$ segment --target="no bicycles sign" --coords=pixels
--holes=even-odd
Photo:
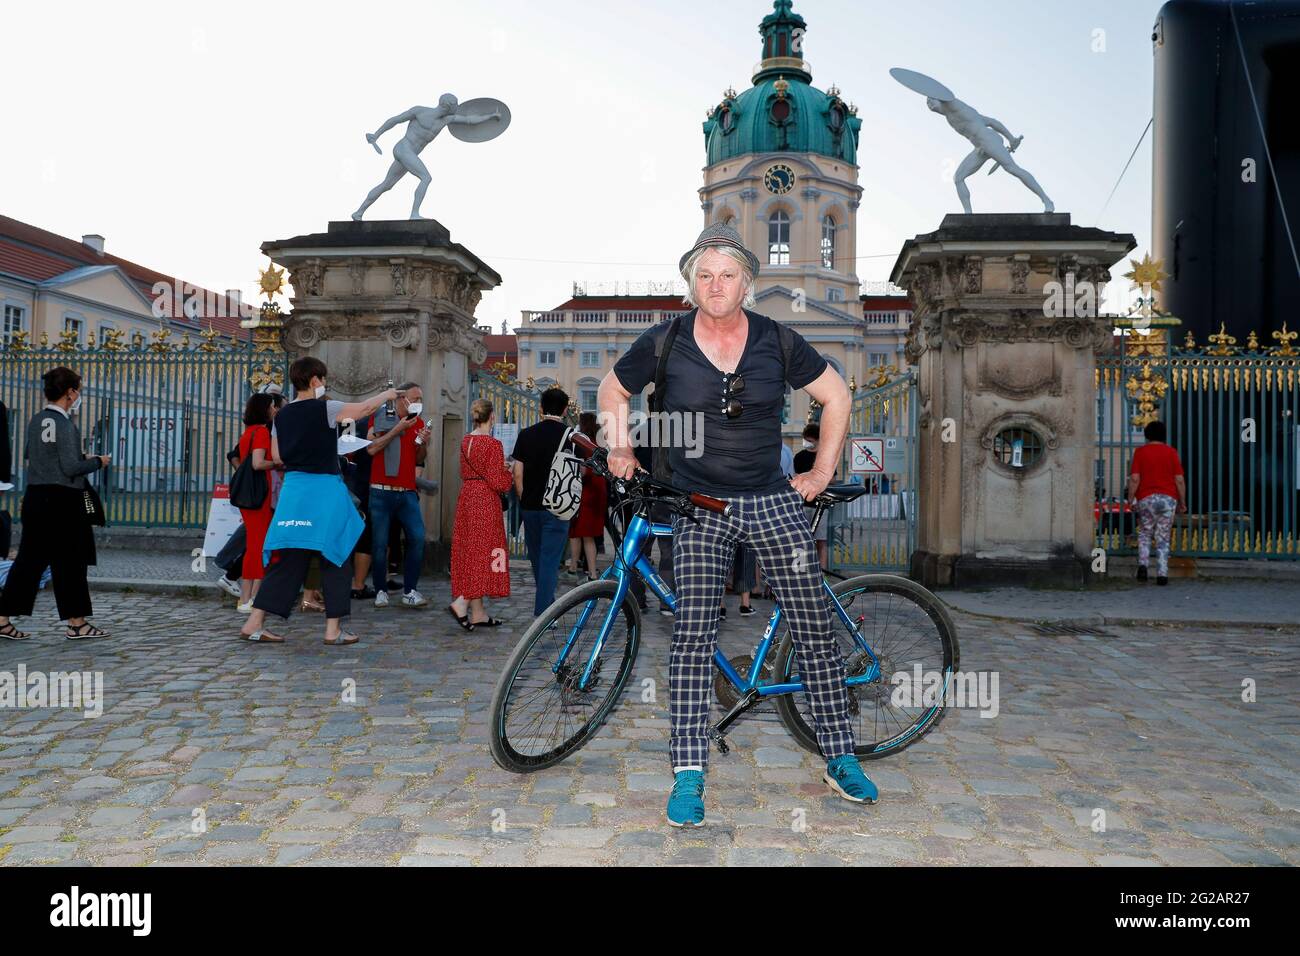
[[[850,438],[850,472],[856,474],[898,474],[906,471],[905,452],[900,438],[885,436],[869,436]]]

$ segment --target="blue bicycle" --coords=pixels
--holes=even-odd
[[[532,772],[555,765],[583,747],[598,731],[617,702],[631,674],[641,640],[641,613],[628,588],[633,572],[671,609],[677,602],[644,553],[651,537],[672,536],[672,525],[649,520],[653,508],[693,520],[696,507],[726,514],[731,506],[717,499],[678,489],[639,473],[629,480],[615,479],[606,468],[605,451],[591,444],[588,464],[606,480],[630,515],[615,561],[600,579],[574,588],[555,601],[523,634],[499,678],[491,705],[491,751],[498,765],[513,772]],[[935,728],[944,714],[948,689],[960,664],[956,631],[943,604],[929,591],[904,577],[871,573],[824,586],[843,657],[858,757],[873,759],[898,753]],[[773,699],[781,723],[802,747],[819,754],[813,723],[802,690],[794,644],[787,626],[778,640],[783,614],[777,604],[752,655],[731,660],[716,651],[715,693],[726,713],[710,728],[710,736],[721,753],[727,753],[726,732],[738,718],[765,700]],[[814,500],[814,528],[832,504],[851,501],[865,492],[863,485],[832,486]]]

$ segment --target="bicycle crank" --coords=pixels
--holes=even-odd
[[[720,670],[715,672],[713,687],[716,699],[724,710],[730,710],[740,701],[741,696],[729,679]],[[753,655],[745,655],[731,660],[731,664],[742,679],[748,679],[753,663]],[[773,667],[770,659],[765,661],[760,679],[764,682],[771,682],[773,673]]]

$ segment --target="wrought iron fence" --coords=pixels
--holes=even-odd
[[[871,490],[853,502],[832,508],[828,530],[829,566],[842,572],[885,571],[907,572],[915,545],[917,521],[916,468],[917,404],[915,398],[915,378],[910,372],[890,382],[887,370],[882,370],[873,387],[853,398],[847,437],[837,482],[865,483]],[[855,472],[853,466],[855,453],[867,470]]]
[[[1156,418],[1166,422],[1169,443],[1179,452],[1185,471],[1188,513],[1175,517],[1170,552],[1178,555],[1296,560],[1297,509],[1300,503],[1300,351],[1292,347],[1298,335],[1285,329],[1272,333],[1277,345],[1262,346],[1252,331],[1243,347],[1221,327],[1206,347],[1198,348],[1189,332],[1176,348],[1178,320],[1168,317],[1149,318],[1150,328],[1134,328],[1132,320],[1119,320],[1111,351],[1099,355],[1096,375],[1098,434],[1094,515],[1097,545],[1112,554],[1132,553],[1136,547],[1135,518],[1123,498],[1134,450],[1144,442],[1143,427]]]
[[[259,335],[259,342],[225,343],[211,330],[202,334],[203,342],[192,344],[187,333],[176,343],[171,342],[171,329],[156,330],[147,344],[139,333],[131,343],[122,343],[120,332],[97,344],[79,345],[69,333],[55,346],[28,347],[21,337],[0,349],[0,398],[8,408],[15,488],[7,494],[6,506],[17,517],[17,502],[25,487],[24,451],[28,421],[48,403],[41,384],[44,373],[56,366],[69,366],[83,378],[82,403],[77,418],[86,454],[112,454],[110,467],[92,475],[111,525],[200,529],[206,525],[214,484],[227,482],[232,472],[225,456],[242,434],[242,414],[249,395],[269,382],[286,382],[286,356],[274,340]]]

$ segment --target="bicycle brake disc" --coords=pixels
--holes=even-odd
[[[867,686],[859,685],[848,688],[849,713],[853,716],[857,716],[860,712],[860,703],[863,698],[875,699],[882,688],[882,681],[878,680]],[[848,656],[845,661],[845,677],[854,677],[864,675],[871,665],[871,657],[867,652],[859,650]]]

